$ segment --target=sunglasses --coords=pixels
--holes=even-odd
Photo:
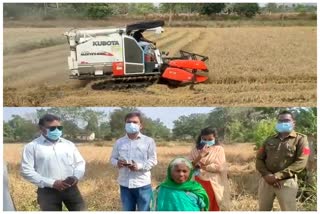
[[[63,128],[63,126],[51,126],[46,128],[49,129],[51,131],[53,131],[57,129],[61,131]]]

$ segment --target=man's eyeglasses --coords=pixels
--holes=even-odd
[[[46,128],[50,130],[51,131],[55,131],[53,130],[57,129],[61,131],[63,128],[63,126],[51,126]]]

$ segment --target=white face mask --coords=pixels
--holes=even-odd
[[[128,134],[132,134],[140,132],[140,125],[133,123],[126,123],[125,125],[125,129]]]

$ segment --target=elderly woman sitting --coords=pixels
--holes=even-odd
[[[201,185],[197,182],[191,180],[192,176],[192,165],[190,161],[184,158],[180,157],[173,160],[169,165],[167,172],[167,177],[165,181],[159,185],[153,193],[152,203],[151,208],[154,211],[197,211],[208,210],[209,204],[209,200],[206,192]]]

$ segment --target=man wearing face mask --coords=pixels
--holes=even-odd
[[[28,181],[34,184],[38,187],[37,194],[37,200],[42,211],[62,211],[62,204],[63,202],[69,211],[80,211],[85,210],[85,204],[77,185],[78,181],[83,177],[85,170],[85,162],[75,145],[71,142],[61,137],[63,128],[59,117],[49,114],[45,114],[39,121],[39,127],[41,132],[41,136],[35,139],[24,147],[21,166],[21,175]]]
[[[123,211],[150,211],[150,203],[152,194],[151,181],[151,175],[150,171],[157,163],[156,146],[153,139],[144,135],[140,131],[142,128],[142,118],[140,112],[133,112],[126,115],[125,120],[125,127],[126,135],[123,137],[117,140],[114,146],[110,160],[113,166],[117,167],[119,170],[118,182],[120,186],[120,195]]]
[[[296,197],[298,189],[297,178],[297,174],[303,170],[306,166],[310,152],[307,137],[304,135],[294,131],[295,123],[293,115],[290,111],[283,111],[278,116],[278,122],[276,126],[277,134],[270,137],[265,141],[257,153],[256,164],[256,169],[258,170],[262,177],[259,182],[259,189],[258,193],[259,201],[259,211],[272,211],[274,198],[277,197],[282,211],[296,211]]]

